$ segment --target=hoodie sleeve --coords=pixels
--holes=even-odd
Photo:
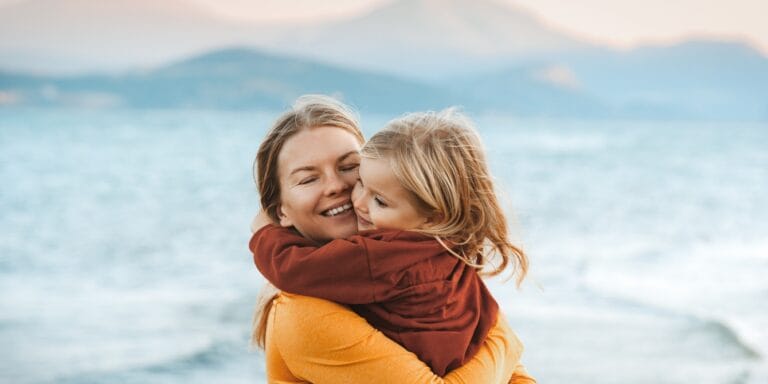
[[[264,277],[279,289],[287,292],[321,298],[347,304],[365,304],[380,301],[380,296],[392,288],[392,282],[372,276],[366,245],[366,238],[359,236],[354,236],[349,239],[337,239],[321,246],[316,243],[297,234],[292,230],[272,225],[267,225],[255,233],[251,239],[249,246],[253,254],[255,264]]]

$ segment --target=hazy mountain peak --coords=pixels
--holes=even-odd
[[[658,52],[662,51],[666,52],[673,51],[677,52],[677,56],[717,56],[721,55],[760,58],[766,58],[761,52],[749,44],[741,40],[722,38],[697,37],[673,44],[657,45],[647,45],[636,48],[633,52],[640,53]]]
[[[575,50],[589,46],[549,28],[528,12],[491,0],[400,0],[386,4],[363,15],[349,20],[332,22],[307,30],[298,30],[270,43],[269,47],[274,50],[313,57],[324,61],[364,68],[369,68],[412,76],[439,75],[496,66],[514,59]]]
[[[528,12],[508,5],[489,0],[399,0],[350,22],[351,27],[367,29],[375,28],[387,33],[380,35],[379,40],[383,37],[391,36],[400,40],[404,43],[416,45],[422,42],[426,45],[436,45],[471,54],[499,56],[535,51],[546,51],[565,48],[573,43],[573,40],[549,29]]]
[[[502,13],[510,21],[537,24],[534,16],[526,11],[509,4],[501,3],[491,0],[398,0],[377,10],[375,10],[371,13],[385,13],[390,12],[395,13],[399,16],[404,17],[408,14],[423,18],[436,18],[442,16],[459,17],[478,16],[476,15],[488,16],[492,13]]]

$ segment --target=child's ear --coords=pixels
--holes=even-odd
[[[285,215],[282,209],[282,205],[278,205],[276,210],[278,218],[279,218],[279,225],[283,227],[289,227],[293,226],[293,224],[291,220]]]

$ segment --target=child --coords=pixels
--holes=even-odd
[[[414,353],[431,367],[436,374],[442,375],[459,366],[473,356],[498,317],[498,306],[478,275],[479,270],[488,275],[500,274],[514,257],[519,284],[527,272],[527,259],[523,252],[509,241],[505,217],[497,201],[479,138],[468,119],[450,110],[437,113],[417,113],[392,121],[364,145],[359,170],[359,180],[352,193],[352,204],[357,215],[360,234],[320,245],[290,230],[270,224],[256,230],[250,242],[256,265],[265,277],[281,290],[350,304],[354,310],[386,335]],[[344,214],[351,202],[340,202],[338,207],[328,210],[325,215]],[[499,265],[491,265],[490,256],[499,256]]]

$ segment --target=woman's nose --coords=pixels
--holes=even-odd
[[[348,190],[351,186],[344,178],[337,174],[334,174],[329,177],[327,186],[326,187],[326,193],[329,195],[333,195],[337,194],[342,193]]]

